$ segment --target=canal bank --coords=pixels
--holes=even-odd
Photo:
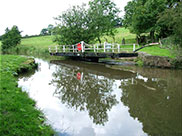
[[[51,127],[45,124],[46,118],[45,120],[44,116],[40,110],[35,107],[36,103],[34,100],[30,99],[27,93],[23,92],[22,92],[21,88],[16,87],[18,86],[17,80],[19,74],[27,72],[36,68],[37,64],[35,63],[34,59],[20,56],[12,55],[1,55],[0,57],[1,61],[0,66],[1,73],[0,88],[0,135],[5,136],[20,135],[24,136],[22,135],[37,136],[35,135],[44,136],[50,136],[54,134],[54,133]]]

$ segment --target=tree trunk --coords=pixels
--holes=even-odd
[[[151,42],[154,42],[155,40],[154,35],[154,31],[152,31],[151,30],[150,35]]]
[[[100,37],[97,37],[100,44],[101,46],[101,41]]]

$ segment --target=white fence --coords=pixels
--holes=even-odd
[[[50,53],[65,52],[83,52],[81,53],[88,52],[101,52],[99,53],[104,52],[104,53],[107,52],[117,53],[124,52],[133,52],[137,49],[135,48],[139,48],[139,45],[137,44],[125,44],[109,43],[105,42],[101,44],[88,44],[83,41],[82,41],[78,43],[73,45],[57,45],[53,47],[54,46],[50,47],[49,46],[49,51]]]

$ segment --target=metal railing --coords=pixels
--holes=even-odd
[[[118,53],[126,51],[129,52],[134,52],[138,47],[139,49],[139,45],[134,43],[135,44],[125,44],[109,43],[105,42],[101,44],[88,44],[83,41],[82,41],[78,43],[73,45],[57,45],[53,47],[54,46],[50,47],[52,46],[49,47],[49,52],[51,53],[66,52],[64,53],[69,52],[76,52],[74,53],[78,52],[82,53],[87,52],[93,52],[97,53],[102,52],[106,53],[107,52]]]

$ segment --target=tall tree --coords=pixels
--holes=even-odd
[[[47,30],[48,30],[48,34],[50,34],[50,36],[53,32],[54,26],[51,24],[49,24]]]
[[[89,7],[86,11],[86,5],[78,6],[74,6],[70,9],[69,9],[61,15],[56,18],[60,22],[58,26],[57,27],[57,34],[56,41],[63,44],[74,44],[81,41],[84,41],[88,43],[95,40],[96,38],[101,44],[101,39],[100,37],[104,35],[114,35],[115,26],[117,25],[118,21],[118,14],[119,10],[117,9],[115,4],[109,0],[94,0],[89,2]]]
[[[47,28],[43,28],[40,33],[40,35],[48,35],[49,33]]]
[[[18,28],[17,26],[13,26],[9,31],[9,28],[6,28],[5,33],[6,34],[2,35],[2,52],[4,52],[8,49],[12,47],[14,47],[18,45],[19,43],[20,45],[21,39],[21,33]]]
[[[88,27],[89,20],[87,11],[85,7],[87,5],[84,5],[80,6],[74,6],[66,11],[61,15],[56,18],[56,20],[60,22],[58,26],[57,27],[56,33],[57,35],[55,40],[59,43],[62,44],[73,44],[77,43],[81,41],[89,42],[89,41],[94,39],[93,35]]]
[[[158,22],[159,24],[163,24],[167,26],[168,28],[168,30],[173,31],[169,34],[173,36],[175,43],[180,45],[182,48],[182,13],[181,15],[182,11],[182,4],[181,0],[179,0],[179,3],[178,1],[174,1],[172,4],[170,1],[169,5],[170,7],[166,9],[162,14],[161,12]]]
[[[115,31],[115,27],[117,24],[119,18],[118,13],[119,13],[119,9],[117,8],[115,3],[110,0],[92,0],[94,1],[90,1],[89,4],[90,8],[88,10],[88,15],[90,19],[89,27],[92,31],[92,32],[100,43],[101,43],[101,36],[106,35],[114,36]]]
[[[170,6],[167,4],[169,4],[167,0],[134,0],[128,3],[128,4],[125,8],[126,13],[124,17],[124,25],[130,29],[131,31],[132,32],[137,34],[138,35],[142,34],[143,33],[150,33],[151,42],[152,41],[154,41],[154,34],[159,32],[159,30],[163,30],[160,28],[165,26],[162,26],[157,23],[160,13],[164,12],[167,7]]]

